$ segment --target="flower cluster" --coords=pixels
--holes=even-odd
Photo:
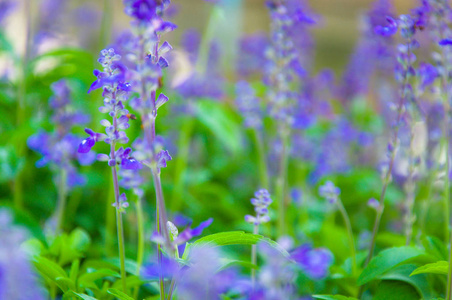
[[[88,116],[74,109],[71,102],[71,93],[66,80],[61,80],[52,84],[53,95],[49,100],[49,105],[53,110],[53,114],[51,118],[56,129],[52,132],[46,132],[42,131],[30,137],[27,142],[29,148],[41,154],[42,158],[36,162],[36,167],[43,167],[49,165],[58,175],[63,170],[66,174],[64,184],[69,188],[77,186],[84,185],[86,180],[78,171],[74,162],[77,161],[82,165],[90,165],[95,159],[95,153],[86,154],[82,153],[77,153],[77,147],[82,138],[72,133],[72,129],[77,126],[86,124],[89,120]]]
[[[252,204],[255,208],[256,216],[246,215],[245,217],[245,221],[252,224],[257,225],[268,222],[270,218],[268,214],[268,207],[272,202],[272,200],[269,193],[266,189],[261,189],[256,192],[255,193],[255,198],[252,198],[251,201]]]
[[[260,105],[260,99],[256,97],[254,89],[245,81],[241,81],[236,84],[236,92],[237,96],[236,100],[236,104],[242,114],[244,118],[244,123],[245,127],[249,128],[260,129],[262,126],[262,111]]]
[[[327,181],[324,185],[319,187],[319,192],[320,196],[325,198],[325,199],[332,204],[337,202],[341,191],[340,190],[339,188],[334,185],[335,184],[330,181]]]
[[[118,143],[123,144],[128,143],[129,140],[124,130],[130,127],[129,120],[134,118],[124,106],[124,101],[128,100],[128,96],[130,89],[130,84],[125,81],[126,67],[120,62],[121,56],[115,53],[113,48],[102,50],[98,61],[103,67],[103,71],[95,70],[94,74],[97,78],[90,87],[89,92],[99,88],[103,88],[104,105],[99,108],[99,112],[106,113],[114,120],[111,121],[104,119],[99,123],[105,127],[106,134],[97,133],[88,128],[84,130],[90,135],[79,146],[78,153],[88,153],[97,142],[103,141],[111,145],[112,150],[110,154],[98,154],[96,158],[100,161],[107,161],[109,166],[121,165],[122,168],[135,170],[141,168],[141,164],[131,156],[132,149],[120,147],[117,151],[114,146]]]
[[[297,1],[288,1],[284,4],[277,1],[268,1],[267,6],[269,7],[272,21],[270,38],[271,44],[267,51],[268,62],[265,81],[270,87],[268,98],[270,100],[269,107],[270,116],[277,120],[282,130],[292,127],[295,121],[294,113],[297,107],[297,92],[293,90],[293,85],[296,84],[297,78],[302,78],[307,74],[300,58],[305,57],[298,52],[303,47],[297,47],[296,42],[296,33],[299,34],[299,26],[313,25],[315,21],[306,11],[305,5],[303,5]]]
[[[291,251],[291,257],[310,278],[315,279],[321,279],[327,276],[329,268],[333,262],[333,256],[331,252],[327,249],[323,248],[318,248],[314,249],[311,244],[305,244]]]

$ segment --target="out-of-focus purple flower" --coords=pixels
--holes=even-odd
[[[157,2],[154,0],[124,0],[125,12],[128,15],[138,20],[142,21],[146,21],[148,22],[152,20],[152,18],[156,16]]]
[[[260,129],[262,126],[262,110],[260,106],[260,99],[256,97],[253,88],[245,81],[241,81],[236,84],[236,92],[237,96],[235,101],[238,108],[242,114],[244,118],[244,123],[245,127],[249,128]]]
[[[172,278],[177,275],[180,270],[179,264],[176,260],[163,255],[161,263],[161,270],[158,263],[148,263],[144,265],[141,269],[141,275],[144,279],[148,280],[152,280],[157,279],[161,276],[165,278]]]
[[[452,45],[452,39],[444,39],[440,41],[439,44],[441,46],[448,46]]]
[[[262,299],[266,300],[281,299],[292,299],[296,292],[294,287],[295,273],[294,265],[288,258],[284,256],[278,251],[267,244],[263,243],[259,243],[257,248],[259,253],[263,258],[265,263],[259,270],[257,278],[257,285],[255,289],[251,294],[250,299]],[[263,296],[263,298],[259,298],[258,295]]]
[[[28,139],[27,144],[29,148],[41,154],[42,158],[36,162],[36,167],[43,167],[48,165],[57,172],[64,170],[67,176],[66,186],[70,188],[75,186],[82,185],[86,182],[84,176],[78,174],[74,162],[77,161],[82,165],[88,165],[94,162],[95,155],[91,154],[78,153],[77,149],[79,144],[83,139],[71,132],[76,125],[84,124],[89,121],[89,117],[73,108],[71,104],[71,92],[68,85],[68,81],[61,80],[50,85],[53,93],[49,100],[50,107],[54,110],[51,119],[55,126],[54,132],[47,132],[41,131]],[[92,143],[90,140],[87,146]]]
[[[3,0],[1,1],[0,2],[0,25],[4,25],[3,24],[5,20],[12,12],[16,7],[17,6],[17,2],[12,0]]]
[[[245,221],[253,224],[257,226],[270,220],[268,213],[268,207],[272,202],[269,192],[265,189],[261,189],[255,192],[255,198],[251,198],[251,202],[254,207],[257,216],[245,215]]]
[[[42,287],[40,285],[38,278],[33,270],[30,260],[27,254],[21,246],[27,237],[27,232],[23,229],[14,225],[10,213],[5,209],[0,209],[0,295],[0,299],[22,300],[29,299],[43,300],[47,298]]]
[[[323,248],[319,248],[315,249],[309,244],[304,244],[291,252],[291,258],[297,262],[300,267],[310,278],[318,280],[319,279],[325,278],[328,273],[329,268],[333,261],[333,256],[331,252],[327,249]]]
[[[178,285],[178,296],[182,299],[190,300],[207,299],[219,299],[219,295],[225,292],[231,287],[235,281],[235,272],[229,270],[219,271],[220,267],[220,255],[217,249],[219,248],[207,247],[193,247],[190,251],[188,259],[188,268],[184,268],[181,272],[180,279]]]
[[[330,181],[327,181],[324,185],[319,187],[319,192],[320,196],[325,198],[331,203],[336,203],[341,192],[339,188],[334,185],[335,184]]]
[[[374,198],[372,198],[368,200],[367,205],[372,208],[377,210],[378,209],[380,208],[380,204],[378,200]]]
[[[430,64],[423,62],[419,64],[418,73],[419,78],[420,76],[421,82],[421,88],[423,89],[428,86],[432,84],[435,80],[435,79],[439,77],[439,73],[437,69],[437,68]]]
[[[239,54],[237,58],[236,66],[238,74],[245,77],[249,76],[253,74],[258,74],[263,72],[267,63],[267,59],[265,54],[265,50],[269,45],[268,37],[265,34],[260,33],[256,34],[244,36],[240,39],[239,46]]]
[[[386,17],[386,18],[388,25],[386,26],[380,26],[380,25],[375,27],[375,33],[380,35],[383,36],[390,36],[394,35],[397,31],[398,29],[398,25],[396,20],[389,16]]]
[[[302,201],[303,193],[301,189],[297,188],[292,188],[290,192],[290,195],[293,202],[299,205],[300,205]]]

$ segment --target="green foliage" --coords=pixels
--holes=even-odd
[[[394,268],[404,263],[411,262],[415,259],[425,256],[425,252],[417,248],[413,247],[405,246],[401,246],[383,250],[369,262],[368,266],[363,270],[357,281],[358,285],[362,285],[379,278],[382,275]]]
[[[438,274],[447,275],[448,273],[449,263],[446,261],[437,261],[439,262],[427,264],[418,268],[417,268],[412,272],[410,276],[416,275],[419,274]]]
[[[324,300],[359,300],[356,298],[352,297],[348,297],[340,295],[313,295],[314,298]]]
[[[384,280],[379,285],[375,295],[372,299],[377,300],[407,300],[420,299],[419,293],[410,285],[400,281]]]

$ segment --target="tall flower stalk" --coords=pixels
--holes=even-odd
[[[160,176],[162,168],[166,167],[166,162],[172,159],[168,152],[163,149],[162,141],[156,134],[156,121],[158,108],[168,101],[168,97],[162,93],[157,96],[157,89],[161,86],[162,70],[168,67],[168,61],[162,56],[173,48],[167,41],[160,44],[162,34],[176,29],[174,24],[163,20],[163,13],[171,1],[139,0],[124,0],[125,12],[133,18],[132,24],[134,36],[130,44],[125,49],[132,58],[133,69],[130,73],[133,89],[139,96],[131,102],[132,107],[140,114],[144,137],[143,141],[144,145],[140,158],[143,164],[150,168],[152,174],[156,198],[156,231],[164,236],[166,250],[171,256],[175,253],[169,234],[167,225],[168,219]],[[164,277],[160,276],[160,298],[165,299]],[[159,264],[162,269],[162,252],[159,243],[158,248]]]
[[[390,36],[395,34],[400,26],[402,36],[405,42],[398,47],[398,64],[395,71],[396,79],[400,86],[399,98],[396,111],[396,118],[395,122],[392,126],[392,136],[387,148],[387,155],[388,161],[383,170],[383,185],[379,200],[380,205],[377,209],[367,256],[364,266],[367,266],[373,255],[376,239],[384,209],[384,203],[387,188],[392,179],[392,173],[396,152],[399,145],[399,130],[402,123],[402,117],[406,110],[406,106],[409,101],[414,101],[413,94],[413,90],[410,83],[411,78],[416,75],[412,64],[417,60],[412,51],[420,46],[413,36],[416,30],[416,24],[410,15],[402,15],[398,21],[388,17],[388,26],[376,26],[375,31],[379,34],[385,36]]]
[[[35,163],[37,167],[49,166],[53,172],[55,177],[54,181],[57,188],[57,202],[56,209],[50,220],[50,229],[55,233],[60,233],[63,228],[67,194],[75,187],[84,185],[86,181],[83,175],[79,174],[75,163],[77,160],[80,165],[90,165],[95,159],[95,153],[85,154],[77,153],[77,147],[82,139],[81,137],[72,133],[73,128],[86,124],[89,120],[88,116],[76,110],[71,103],[71,91],[66,80],[61,80],[50,85],[53,93],[49,100],[49,104],[53,112],[51,119],[55,129],[51,132],[46,132],[42,131],[30,137],[27,141],[29,148],[41,154],[42,158]]]
[[[272,202],[269,192],[265,189],[259,189],[255,194],[255,198],[251,198],[251,202],[254,207],[256,214],[255,216],[247,215],[245,217],[245,221],[254,225],[253,230],[253,234],[259,234],[259,225],[267,222],[271,219],[268,214],[268,207]],[[256,265],[257,261],[257,246],[252,244],[251,261],[252,265]],[[251,280],[253,288],[255,287],[256,272],[253,267],[251,270]]]
[[[115,53],[113,48],[102,50],[98,61],[103,67],[103,71],[95,70],[94,74],[97,78],[91,86],[89,92],[102,87],[104,100],[104,105],[99,108],[100,112],[107,113],[112,118],[112,122],[105,119],[100,122],[102,126],[106,127],[106,134],[97,133],[90,129],[84,129],[90,136],[79,145],[78,152],[83,153],[88,153],[96,142],[103,141],[110,145],[110,154],[98,154],[96,158],[100,161],[106,161],[111,168],[112,172],[114,193],[114,203],[112,204],[116,209],[116,220],[122,287],[123,291],[127,292],[125,262],[125,248],[123,222],[122,214],[128,206],[127,198],[125,194],[120,194],[117,165],[126,170],[136,170],[141,168],[141,164],[131,156],[132,149],[120,147],[116,150],[118,144],[126,144],[129,140],[124,130],[130,127],[129,120],[130,116],[128,110],[124,108],[124,103],[128,98],[130,89],[130,85],[125,82],[126,67],[120,62],[121,56]]]

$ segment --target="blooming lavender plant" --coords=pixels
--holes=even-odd
[[[167,167],[167,161],[172,159],[168,151],[163,149],[160,140],[156,136],[155,122],[158,109],[168,101],[168,97],[162,93],[157,96],[157,90],[160,86],[163,70],[170,65],[164,55],[172,50],[172,46],[167,42],[160,43],[162,35],[175,29],[176,25],[163,19],[164,12],[168,7],[171,1],[141,0],[124,0],[125,13],[133,18],[132,24],[134,36],[125,50],[132,66],[129,75],[131,79],[132,90],[140,96],[131,100],[131,106],[140,114],[143,130],[142,148],[146,151],[141,152],[144,165],[150,168],[152,174],[156,195],[156,205],[157,211],[156,224],[157,232],[163,236],[165,241],[164,245],[170,255],[174,255],[174,247],[170,239],[168,228],[168,218],[160,178],[161,169]],[[160,282],[160,294],[163,300],[165,296],[164,284],[161,277]],[[159,262],[163,261],[159,243],[158,247],[159,255]],[[142,228],[139,228],[140,233],[142,236]]]
[[[406,113],[408,104],[414,106],[418,109],[418,104],[415,99],[411,82],[412,78],[416,75],[413,65],[416,60],[416,56],[412,52],[419,47],[419,43],[414,39],[414,35],[417,29],[416,25],[418,20],[414,19],[409,15],[402,15],[396,23],[392,18],[388,18],[388,24],[383,28],[377,27],[375,31],[384,36],[390,36],[395,34],[399,28],[401,35],[405,42],[398,46],[398,63],[395,68],[395,76],[400,88],[399,98],[396,107],[396,116],[395,121],[392,126],[392,136],[387,148],[387,156],[388,160],[384,167],[383,178],[383,186],[379,201],[381,204],[381,209],[377,210],[369,251],[365,264],[366,266],[372,257],[375,244],[375,239],[384,209],[384,201],[387,187],[390,181],[397,148],[399,147],[399,131],[402,124],[403,126],[403,117]]]
[[[267,52],[269,63],[267,68],[265,81],[269,87],[268,97],[269,101],[269,114],[277,123],[278,130],[277,130],[282,146],[279,161],[279,173],[276,184],[276,192],[278,200],[278,229],[279,235],[285,234],[286,186],[286,182],[288,158],[288,140],[291,133],[291,128],[295,124],[296,118],[294,114],[299,107],[297,101],[298,95],[298,91],[293,89],[291,85],[296,85],[296,78],[302,79],[305,75],[306,71],[300,59],[303,56],[296,50],[303,49],[295,46],[295,37],[294,32],[301,26],[311,25],[316,22],[309,14],[304,2],[292,1],[288,1],[283,3],[276,1],[268,1],[267,5],[269,8],[272,21],[271,25],[270,42],[270,46]]]
[[[99,112],[106,113],[112,118],[112,121],[105,119],[99,123],[105,127],[106,134],[97,133],[90,129],[84,129],[90,135],[79,146],[78,153],[88,153],[97,142],[103,141],[110,145],[110,154],[97,154],[97,160],[107,162],[112,170],[114,188],[115,200],[112,205],[116,208],[116,213],[120,262],[121,266],[121,276],[123,292],[127,291],[126,281],[124,239],[122,214],[128,206],[128,204],[125,194],[120,194],[117,167],[118,165],[127,170],[136,170],[142,167],[141,163],[132,157],[132,148],[116,148],[117,144],[126,144],[129,140],[124,130],[130,127],[128,122],[131,116],[123,103],[128,100],[130,88],[130,84],[125,81],[126,67],[120,62],[121,56],[115,53],[115,49],[111,48],[102,50],[98,62],[103,66],[103,71],[95,70],[94,74],[97,78],[92,84],[88,92],[101,88],[104,99],[104,105],[99,108]]]
[[[86,178],[77,171],[76,160],[81,165],[90,165],[95,159],[95,153],[77,153],[77,147],[82,138],[72,133],[73,129],[78,126],[86,124],[89,120],[88,116],[74,109],[71,100],[71,92],[66,80],[61,80],[52,84],[51,88],[53,92],[53,96],[49,100],[49,104],[53,111],[51,119],[56,129],[52,132],[46,132],[42,131],[30,137],[27,141],[29,148],[41,154],[42,158],[36,162],[36,166],[40,168],[48,165],[55,175],[55,182],[58,188],[58,204],[54,215],[51,220],[50,225],[54,231],[58,232],[62,229],[66,198],[69,191],[77,186],[83,186],[86,182]]]

